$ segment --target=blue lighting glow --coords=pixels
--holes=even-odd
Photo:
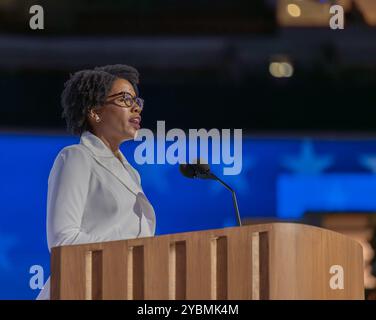
[[[212,165],[213,171],[220,176],[237,191],[240,212],[243,217],[271,217],[291,219],[298,219],[308,211],[322,212],[329,211],[376,211],[376,197],[372,194],[376,188],[375,162],[376,156],[376,140],[319,140],[270,138],[266,139],[248,137],[243,140],[243,168],[241,174],[236,176],[222,176],[223,165]],[[29,288],[30,272],[31,265],[40,265],[44,268],[46,279],[49,274],[49,254],[47,249],[45,220],[46,212],[47,179],[54,160],[58,152],[65,146],[78,142],[78,137],[48,135],[0,134],[0,165],[2,169],[0,189],[1,200],[0,205],[1,218],[0,231],[0,299],[34,299],[40,291]],[[187,179],[180,175],[177,165],[138,165],[133,162],[133,151],[138,144],[132,142],[123,144],[122,150],[128,159],[140,172],[144,190],[155,209],[157,217],[157,234],[161,234],[236,226],[236,221],[231,199],[231,194],[219,184],[213,181]]]

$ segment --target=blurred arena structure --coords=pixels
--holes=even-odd
[[[343,232],[357,239],[364,246],[366,290],[368,299],[376,299],[375,225],[376,149],[375,121],[376,117],[376,0],[220,0],[216,1],[202,0],[181,1],[169,0],[95,0],[37,1],[44,9],[45,27],[42,31],[29,29],[30,9],[34,1],[2,0],[0,4],[0,151],[0,164],[7,169],[2,175],[0,210],[4,221],[0,226],[0,299],[32,299],[39,293],[29,287],[30,265],[42,265],[48,276],[49,258],[45,237],[45,208],[48,174],[57,152],[66,145],[78,142],[76,137],[68,136],[61,116],[60,95],[65,81],[75,71],[100,65],[123,63],[135,66],[141,73],[140,92],[146,102],[142,126],[155,130],[157,120],[166,120],[166,128],[242,128],[245,134],[243,149],[243,172],[227,180],[238,192],[240,210],[245,223],[256,223],[264,221],[294,221],[308,223]],[[207,181],[201,181],[194,185],[181,178],[176,167],[167,165],[137,165],[143,179],[143,185],[158,214],[157,234],[235,226],[230,199],[225,191]],[[329,26],[331,5],[342,5],[345,13],[345,29],[333,31]],[[131,161],[134,142],[124,146],[124,152]],[[193,194],[198,200],[182,207]],[[214,172],[221,172],[221,168],[213,166]],[[19,201],[19,192],[23,194],[23,201]]]
[[[50,1],[41,1],[45,14],[45,30],[30,30],[28,24],[28,9],[33,1],[1,1],[0,12],[0,82],[3,90],[9,94],[5,95],[0,113],[0,125],[51,129],[64,128],[59,112],[59,94],[68,74],[80,69],[104,64],[127,63],[135,66],[141,71],[142,93],[146,99],[148,111],[144,124],[150,128],[158,117],[174,127],[240,127],[253,132],[333,131],[338,132],[358,131],[364,132],[373,131],[376,112],[372,102],[376,99],[375,84],[376,29],[372,27],[376,10],[373,0],[341,1],[315,1],[311,0],[289,1],[217,1],[214,7],[210,1],[191,1],[187,3],[172,1],[65,1],[58,4]],[[344,30],[330,30],[328,23],[328,7],[334,3],[341,3],[346,9],[346,26]],[[301,15],[294,18],[288,8],[292,4],[299,6]],[[236,107],[236,117],[227,117],[229,106]],[[184,117],[175,117],[176,107],[186,111]],[[24,95],[17,94],[16,88],[22,88]]]

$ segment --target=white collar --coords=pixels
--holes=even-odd
[[[89,148],[92,153],[97,156],[104,157],[116,157],[109,147],[98,137],[89,131],[84,131],[81,136],[80,140],[80,144],[82,144]],[[129,164],[125,157],[121,151],[120,148],[118,151],[123,163]]]
[[[113,174],[132,192],[136,195],[141,192],[143,194],[141,187],[138,183],[137,177],[134,172],[134,168],[128,162],[120,150],[119,151],[120,156],[122,160],[123,165],[127,170],[119,170],[119,161],[108,146],[99,138],[95,135],[88,131],[84,131],[81,136],[80,143],[86,147],[91,152],[93,156],[99,164],[109,170]],[[124,173],[126,171],[130,172],[128,176]]]

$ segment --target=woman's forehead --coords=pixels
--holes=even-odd
[[[108,95],[117,94],[115,93],[123,92],[127,92],[133,95],[134,96],[136,95],[135,91],[131,83],[127,80],[118,78],[118,79],[115,80],[110,91]]]

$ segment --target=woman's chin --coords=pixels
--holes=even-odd
[[[139,131],[138,129],[131,127],[133,128],[126,128],[124,131],[124,139],[127,140],[131,140],[136,139],[138,135],[138,131]]]

